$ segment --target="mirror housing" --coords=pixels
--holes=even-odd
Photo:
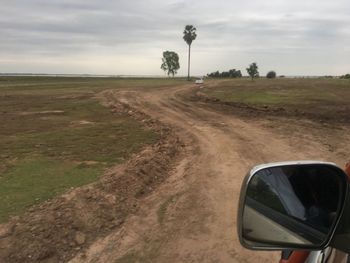
[[[345,199],[347,195],[348,187],[347,176],[344,171],[332,163],[312,161],[297,161],[293,162],[272,163],[260,165],[253,168],[244,179],[241,190],[237,224],[240,243],[246,248],[253,249],[268,250],[299,249],[320,250],[326,247],[330,242],[343,211]]]

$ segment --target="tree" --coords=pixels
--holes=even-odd
[[[246,68],[247,72],[252,79],[252,80],[257,77],[259,77],[258,67],[256,63],[255,62],[251,64],[250,64],[248,68],[247,69]]]
[[[208,77],[217,78],[241,78],[242,76],[242,74],[240,70],[232,69],[231,68],[228,72],[224,71],[221,73],[218,71],[210,73],[207,74]]]
[[[172,74],[173,78],[176,73],[177,75],[177,71],[180,67],[179,62],[179,57],[177,53],[172,51],[166,51],[162,53],[164,54],[163,55],[161,69],[165,71],[169,77],[170,74]]]
[[[274,71],[269,71],[266,76],[266,78],[271,78],[269,79],[276,78],[276,72]]]
[[[196,29],[194,26],[190,25],[186,25],[185,28],[184,33],[183,31],[184,36],[183,37],[184,41],[188,44],[189,48],[188,57],[188,80],[190,80],[190,57],[191,47],[192,41],[196,39],[197,35],[196,33]]]
[[[238,78],[242,77],[242,74],[240,70],[232,69],[230,71],[229,69],[229,74],[231,78]]]
[[[221,77],[221,75],[219,71],[215,71],[217,72],[208,73],[207,76],[209,77],[216,78]]]

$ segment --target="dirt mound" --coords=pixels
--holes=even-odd
[[[137,211],[140,199],[152,191],[168,176],[177,155],[181,149],[181,144],[178,138],[169,127],[163,125],[140,112],[135,111],[125,104],[114,103],[111,111],[128,113],[160,134],[160,138],[157,143],[144,149],[141,153],[135,155],[125,164],[112,169],[105,174],[98,182],[74,190],[62,196],[46,202],[30,209],[21,217],[13,218],[6,224],[0,225],[0,262],[60,262],[69,260],[78,252],[84,251],[96,238],[106,235],[110,231],[121,226],[128,215]]]

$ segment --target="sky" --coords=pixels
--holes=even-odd
[[[0,73],[91,74],[132,75],[165,75],[160,68],[162,52],[167,50],[178,52],[180,59],[180,69],[177,75],[187,75],[188,46],[182,38],[185,25],[194,25],[197,29],[197,39],[192,43],[191,54],[191,71],[193,75],[203,75],[218,70],[240,69],[245,75],[247,66],[253,62],[257,62],[261,76],[270,70],[275,70],[278,75],[341,75],[350,72],[350,0],[251,0],[247,1],[227,0],[189,0],[185,1],[173,0],[0,0]]]

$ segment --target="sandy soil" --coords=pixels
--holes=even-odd
[[[123,227],[96,241],[88,249],[71,260],[72,263],[83,262],[258,262],[277,262],[279,256],[278,252],[254,252],[243,249],[237,240],[236,227],[236,214],[241,181],[250,167],[260,163],[288,160],[307,159],[327,160],[343,165],[346,161],[348,149],[346,143],[340,143],[349,138],[344,127],[326,127],[320,131],[318,124],[307,121],[287,121],[282,118],[276,119],[239,118],[234,114],[224,114],[209,107],[205,103],[189,101],[185,98],[199,88],[190,85],[142,92],[138,91],[108,92],[109,102],[120,101],[172,127],[185,145],[185,158],[177,164],[176,168],[166,182],[156,191],[142,201],[141,209],[134,215],[128,218]]]
[[[279,252],[254,252],[243,249],[238,242],[236,230],[236,214],[241,183],[248,170],[254,165],[267,162],[302,159],[312,159],[332,161],[342,165],[347,161],[349,149],[344,142],[350,139],[345,127],[325,126],[309,121],[294,120],[281,117],[266,118],[237,114],[232,110],[226,112],[226,108],[214,108],[200,100],[188,100],[199,89],[190,84],[184,86],[122,91],[107,91],[100,94],[102,101],[117,110],[127,110],[130,114],[149,125],[164,127],[158,131],[166,134],[165,139],[155,148],[148,149],[136,156],[126,165],[118,167],[100,182],[74,191],[66,196],[43,205],[30,214],[26,214],[27,219],[17,219],[7,227],[0,228],[0,259],[16,262],[106,262],[243,262],[278,262]],[[70,213],[61,216],[67,217],[73,224],[71,228],[64,228],[67,233],[62,237],[54,217],[61,206]],[[47,228],[37,233],[47,233],[50,226],[57,232],[56,242],[50,243],[50,239],[55,239],[55,235],[35,239],[35,227],[28,216],[35,218],[38,226],[47,224]],[[18,253],[29,242],[33,243],[38,251],[36,259],[29,248],[25,253]],[[112,215],[119,215],[122,211],[125,215],[119,220],[114,220]],[[52,248],[44,253],[39,248],[45,249],[45,244],[51,244]],[[108,210],[112,213],[107,220]],[[20,242],[26,237],[27,243]],[[62,243],[65,238],[72,239]],[[80,219],[88,217],[90,221]],[[97,205],[99,199],[102,205]],[[112,226],[107,222],[114,222]]]

